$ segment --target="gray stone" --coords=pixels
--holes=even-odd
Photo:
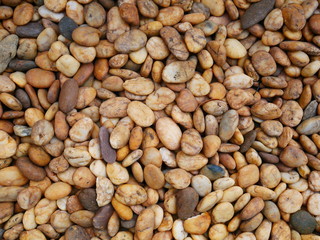
[[[44,29],[43,25],[39,22],[31,22],[27,24],[22,26],[18,26],[16,30],[16,34],[20,37],[27,38],[37,38],[38,36]]]
[[[304,135],[311,135],[320,131],[320,116],[316,116],[314,117],[313,117],[303,121],[296,129],[299,134]]]
[[[72,33],[78,26],[72,19],[66,16],[64,17],[63,17],[59,23],[59,30],[61,34],[62,35],[67,38],[67,39],[72,40]]]
[[[0,73],[2,73],[7,67],[9,63],[16,55],[17,48],[19,39],[17,35],[12,34],[8,36],[1,41],[0,42]]]
[[[30,60],[24,60],[16,59],[12,59],[9,64],[8,67],[14,71],[16,71],[25,72],[29,70],[37,67],[36,63],[34,61]]]
[[[303,115],[302,121],[303,120],[305,120],[310,118],[316,116],[317,109],[318,105],[318,102],[315,100],[314,100],[310,102],[304,110]]]
[[[240,19],[241,23],[243,29],[246,29],[250,27],[263,20],[271,10],[272,10],[275,3],[275,0],[262,0],[258,2],[250,5],[250,6],[246,11],[241,17]]]
[[[306,211],[302,210],[299,210],[291,215],[290,219],[290,223],[295,230],[302,234],[309,234],[313,232],[315,230],[317,223],[315,219],[311,214]]]

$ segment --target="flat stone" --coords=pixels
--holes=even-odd
[[[93,222],[93,226],[97,229],[104,229],[107,225],[109,221],[109,220],[112,215],[114,211],[114,210],[111,204],[109,204],[100,208],[95,214],[92,221]]]
[[[110,163],[114,163],[116,160],[116,152],[111,146],[109,140],[110,135],[107,129],[104,126],[100,128],[99,135],[100,147],[102,156],[105,162]]]
[[[194,211],[199,201],[199,196],[197,192],[191,187],[188,187],[184,189],[179,191],[176,195],[177,201],[177,214],[180,219],[184,220],[194,215]]]
[[[72,40],[72,33],[78,26],[74,21],[74,20],[66,16],[64,16],[59,23],[59,28],[60,34],[67,38],[67,39]]]
[[[17,49],[19,39],[17,35],[12,34],[2,39],[4,40],[0,41],[0,73],[2,73],[7,67],[10,61],[15,57]]]
[[[272,10],[275,3],[275,0],[262,0],[258,2],[250,5],[250,6],[246,11],[241,17],[240,19],[241,23],[243,29],[246,29],[250,27],[263,20],[271,10]]]
[[[44,29],[43,25],[39,22],[31,22],[27,24],[22,26],[18,26],[16,29],[16,33],[19,37],[24,38],[37,38],[38,36]]]
[[[213,164],[209,164],[207,165],[201,169],[200,173],[204,175],[210,179],[212,181],[213,181],[222,177],[223,177],[225,173],[224,169],[219,166]]]
[[[30,60],[24,60],[16,59],[12,59],[9,64],[8,67],[14,71],[26,72],[27,71],[31,69],[36,68],[38,67],[34,61]]]
[[[311,214],[306,211],[302,210],[299,210],[291,215],[290,219],[290,223],[295,230],[302,234],[309,234],[313,232],[315,230],[317,223],[315,219]]]
[[[314,100],[310,102],[304,110],[303,112],[303,116],[302,120],[305,120],[310,118],[316,116],[317,109],[318,105],[318,102],[315,100]]]
[[[316,116],[314,117],[313,117],[303,121],[296,129],[298,133],[302,135],[311,135],[320,131],[320,116]]]
[[[255,140],[256,138],[256,132],[257,131],[253,130],[249,132],[244,135],[244,141],[240,148],[240,152],[243,153],[247,151],[248,151],[248,150],[251,146]]]

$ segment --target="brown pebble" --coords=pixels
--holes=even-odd
[[[111,146],[109,140],[110,135],[107,129],[103,126],[102,126],[99,131],[100,149],[103,159],[108,163],[114,163],[116,160],[116,152]]]
[[[65,113],[67,113],[71,111],[76,105],[78,96],[79,87],[77,81],[73,79],[69,79],[63,84],[60,92],[59,101],[59,109]]]
[[[197,205],[199,200],[199,196],[197,192],[191,187],[188,187],[184,189],[179,191],[176,195],[177,201],[177,213],[179,218],[183,220],[193,216],[194,215],[194,211]]]
[[[109,204],[100,208],[95,214],[93,218],[93,226],[98,229],[104,229],[106,228],[110,218],[112,215],[114,211],[114,210],[111,204]]]
[[[35,165],[26,157],[20,157],[22,158],[18,158],[16,162],[16,165],[25,177],[26,177],[30,180],[35,181],[39,181],[43,180],[46,176],[46,173],[44,169]]]

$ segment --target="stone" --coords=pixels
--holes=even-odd
[[[317,224],[317,223],[314,217],[308,212],[303,210],[299,210],[291,215],[290,219],[290,223],[294,230],[295,230],[302,234],[309,234],[313,232],[314,231]]]
[[[59,23],[59,28],[60,34],[70,40],[72,40],[72,33],[78,26],[76,22],[72,19],[66,16],[64,16]]]
[[[25,72],[29,70],[37,67],[36,63],[34,61],[30,60],[24,60],[16,59],[12,59],[9,63],[8,67],[14,71],[16,71]]]
[[[314,100],[310,102],[304,110],[303,113],[303,117],[302,119],[303,121],[313,117],[316,116],[317,109],[318,105],[318,102],[315,100]]]
[[[275,3],[275,0],[262,0],[258,2],[251,4],[249,8],[246,11],[241,17],[240,19],[241,23],[243,29],[246,29],[254,25],[264,19],[271,10],[272,10]]]
[[[4,40],[0,41],[0,73],[2,73],[7,67],[9,63],[16,55],[18,43],[19,39],[17,35],[12,34],[2,39]]]
[[[180,219],[184,220],[194,215],[194,211],[197,205],[199,200],[199,196],[197,192],[191,187],[188,187],[184,189],[179,191],[176,195],[177,201],[177,214]]]
[[[37,38],[40,33],[44,30],[44,28],[40,21],[38,22],[31,22],[27,24],[22,26],[18,26],[16,29],[16,34],[21,38]]]
[[[114,163],[116,160],[116,152],[111,146],[109,141],[109,137],[110,135],[107,129],[104,126],[100,128],[99,133],[100,148],[102,156],[105,162],[110,163]]]
[[[206,176],[212,181],[213,181],[220,178],[224,176],[225,172],[225,170],[219,166],[212,164],[208,164],[208,165],[202,168],[200,172],[202,174]]]
[[[302,122],[296,129],[299,134],[304,135],[311,135],[320,131],[320,116],[316,116],[311,118],[310,118]]]

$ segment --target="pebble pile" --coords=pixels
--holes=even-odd
[[[320,240],[320,12],[318,0],[0,0],[0,239],[11,240],[221,240]]]

